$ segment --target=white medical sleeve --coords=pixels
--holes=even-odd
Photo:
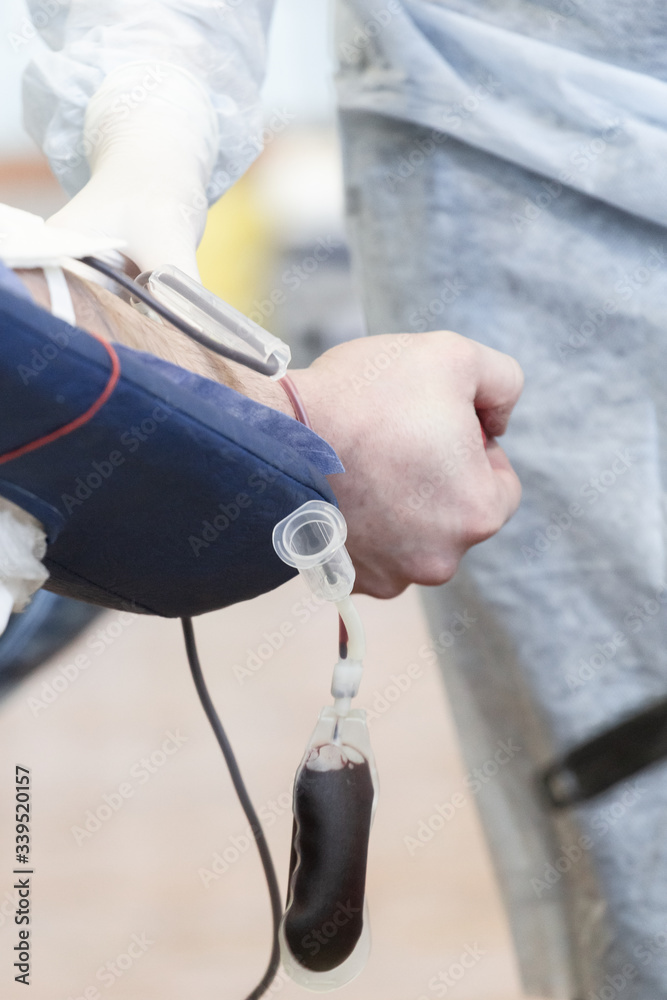
[[[45,152],[56,175],[70,196],[81,190],[90,178],[90,141],[84,137],[85,116],[89,101],[112,71],[133,63],[137,70],[127,91],[114,95],[119,117],[138,106],[160,77],[160,65],[180,67],[211,103],[217,125],[209,137],[218,145],[211,162],[204,165],[210,175],[205,188],[209,204],[216,200],[247,168],[262,149],[258,138],[262,123],[259,91],[264,74],[267,34],[273,0],[59,0],[53,0],[53,16],[49,18],[45,0],[27,0],[34,23],[48,46],[31,61],[24,76],[24,116],[27,130]],[[175,150],[179,145],[178,119],[176,115],[172,139]],[[208,147],[203,136],[202,148]]]
[[[46,536],[42,527],[35,517],[20,508],[10,501],[0,496],[0,635],[4,632],[11,613],[23,610],[32,596],[47,580],[49,575],[41,561],[46,551]]]

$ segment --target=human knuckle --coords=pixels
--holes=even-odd
[[[515,387],[517,396],[522,392],[525,382],[525,374],[521,365],[515,358],[511,357],[510,358],[514,372],[515,382]]]
[[[464,530],[465,540],[471,545],[484,541],[496,534],[504,523],[505,519],[496,499],[487,496],[478,498],[476,502],[470,505],[464,524]]]
[[[409,581],[393,579],[383,579],[375,581],[368,586],[367,592],[369,596],[382,600],[389,600],[400,595],[406,588],[409,584]]]
[[[444,331],[447,341],[447,349],[452,356],[460,359],[466,361],[476,360],[478,356],[479,345],[474,341],[469,338],[453,332],[454,331]]]
[[[467,338],[456,335],[449,343],[447,349],[447,362],[450,372],[455,373],[458,378],[465,381],[471,380],[476,384],[480,365],[480,345]]]
[[[415,561],[411,569],[411,574],[415,583],[426,586],[436,586],[449,581],[454,575],[458,567],[458,559],[445,550],[439,551],[434,550]]]

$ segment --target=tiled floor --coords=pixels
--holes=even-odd
[[[0,996],[12,1000],[28,994],[12,981],[12,949],[17,935],[10,914],[12,775],[15,762],[32,768],[34,801],[33,966],[32,1000],[121,1000],[243,999],[263,972],[268,950],[268,900],[254,848],[246,849],[246,825],[189,678],[178,622],[146,618],[124,619],[109,612],[76,644],[0,705],[0,845]],[[506,930],[472,803],[467,793],[439,677],[418,654],[427,636],[415,591],[392,602],[358,601],[368,630],[369,656],[359,702],[375,711],[370,728],[381,779],[381,798],[372,837],[368,888],[373,930],[373,953],[364,973],[340,993],[355,1000],[414,1000],[448,996],[461,1000],[517,1000],[520,996]],[[196,625],[204,667],[255,803],[261,810],[284,889],[291,827],[289,793],[293,774],[321,704],[326,704],[337,636],[335,614],[329,606],[310,613],[303,584],[297,579],[271,595],[200,619]],[[423,848],[408,850],[404,838],[415,836],[420,821],[459,790],[465,802]],[[287,1000],[303,995],[301,989],[279,978],[273,989]],[[294,625],[294,633],[275,653],[270,646],[284,622]],[[458,981],[460,955],[468,948],[470,967]],[[212,872],[215,852],[227,859],[227,871]],[[408,664],[421,668],[421,675],[409,679]]]

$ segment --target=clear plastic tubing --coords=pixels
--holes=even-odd
[[[335,604],[347,630],[348,635],[347,656],[339,660],[334,669],[331,692],[335,699],[335,707],[341,716],[349,709],[350,699],[356,696],[361,679],[363,658],[365,654],[365,635],[358,612],[350,596],[355,578],[355,570],[346,548],[347,527],[344,517],[336,507],[323,501],[308,501],[276,525],[273,532],[273,544],[277,554],[285,563],[298,569],[315,596]]]
[[[282,963],[293,980],[311,991],[328,991],[346,984],[362,970],[369,954],[370,936],[365,884],[369,835],[377,796],[377,778],[364,712],[349,707],[360,685],[365,644],[363,627],[350,595],[356,575],[345,545],[347,530],[344,518],[335,507],[322,501],[308,501],[277,525],[272,539],[277,553],[284,562],[298,569],[314,594],[335,604],[348,632],[347,646],[334,668],[332,687],[334,705],[323,709],[296,776],[294,791],[294,820],[287,906],[279,930]]]
[[[137,279],[160,303],[173,311],[190,326],[190,336],[206,347],[230,359],[268,376],[275,380],[284,377],[291,359],[289,346],[171,264],[165,265],[150,272],[144,272]]]

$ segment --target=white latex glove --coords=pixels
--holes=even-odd
[[[110,73],[87,105],[84,138],[92,178],[68,204],[48,220],[49,225],[125,240],[125,253],[144,271],[169,262],[197,279],[196,249],[204,230],[208,205],[207,186],[216,157],[218,136],[216,116],[206,92],[189,72],[169,63],[128,63]]]
[[[0,258],[9,268],[51,268],[72,264],[71,258],[77,259],[89,255],[104,254],[124,248],[124,241],[92,236],[64,228],[49,228],[40,216],[0,203]]]

